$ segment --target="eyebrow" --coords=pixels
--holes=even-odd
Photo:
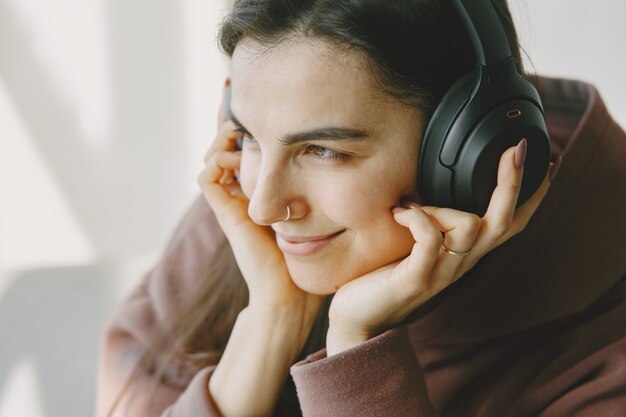
[[[314,140],[324,140],[350,142],[360,141],[370,136],[369,132],[365,130],[339,127],[323,127],[305,131],[283,135],[278,141],[285,145],[290,145],[305,141]],[[241,130],[248,135],[252,136],[248,130],[243,126],[231,111],[230,115],[233,122]]]

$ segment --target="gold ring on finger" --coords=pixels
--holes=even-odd
[[[441,246],[443,250],[452,255],[461,256],[465,256],[471,253],[471,248],[468,250],[464,252],[459,252],[453,251],[446,247],[444,242],[445,240],[445,236],[442,232],[442,241]]]

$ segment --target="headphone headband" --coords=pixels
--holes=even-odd
[[[453,0],[452,2],[458,11],[471,38],[475,51],[477,64],[484,66],[489,66],[502,61],[512,55],[505,31],[491,1],[492,0]]]
[[[430,119],[422,139],[417,181],[419,192],[424,204],[442,207],[450,207],[483,215],[486,211],[497,182],[497,174],[500,157],[505,150],[516,145],[524,138],[528,142],[522,182],[518,197],[517,206],[527,201],[538,188],[546,174],[550,159],[550,144],[540,98],[534,86],[519,73],[503,26],[490,0],[451,0],[458,12],[475,49],[475,67],[459,79],[450,87]]]

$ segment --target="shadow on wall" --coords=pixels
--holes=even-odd
[[[93,415],[95,407],[96,376],[98,351],[103,330],[116,298],[113,287],[116,268],[111,263],[78,267],[66,267],[28,271],[16,277],[0,298],[0,334],[2,338],[0,345],[0,397],[6,391],[8,379],[16,363],[23,359],[31,360],[37,375],[37,390],[41,395],[42,407],[45,416],[83,417]]]
[[[155,249],[168,236],[164,219],[173,219],[180,215],[181,205],[189,199],[180,185],[186,180],[185,105],[185,68],[182,24],[182,3],[161,0],[132,2],[99,0],[103,2],[103,19],[109,48],[105,62],[110,65],[110,80],[103,80],[110,88],[111,100],[110,123],[106,128],[105,147],[98,149],[91,146],[83,131],[75,106],[52,76],[49,62],[45,61],[37,47],[37,41],[23,24],[19,14],[9,1],[0,1],[0,75],[9,97],[44,163],[47,172],[58,187],[67,206],[97,254],[105,256],[126,256]],[[67,55],[57,59],[68,59],[80,66],[82,57],[72,56],[69,48]]]
[[[158,249],[170,231],[163,220],[175,218],[188,198],[180,186],[186,175],[184,69],[182,3],[162,0],[131,2],[116,0],[103,2],[103,17],[108,36],[111,92],[112,98],[112,116],[105,151],[94,151],[85,140],[74,105],[54,81],[31,33],[23,26],[12,1],[0,1],[0,78],[27,131],[77,223],[98,256],[110,258],[128,257]],[[15,364],[24,359],[32,362],[37,374],[37,389],[41,394],[42,408],[46,416],[81,417],[93,415],[98,348],[104,324],[118,299],[114,264],[103,263],[89,266],[34,270],[22,273],[0,294],[0,395],[6,391],[8,380]]]

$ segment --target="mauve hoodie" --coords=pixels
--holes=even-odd
[[[610,116],[595,88],[585,83],[545,78],[535,79],[545,107],[554,155],[563,155],[561,170],[542,204],[524,231],[485,256],[472,270],[417,311],[402,324],[358,346],[328,358],[324,349],[291,366],[291,376],[295,383],[300,410],[289,408],[283,397],[277,404],[275,416],[344,417],[382,416],[413,417],[515,417],[528,416],[626,417],[626,135]],[[129,372],[155,330],[196,287],[225,239],[207,203],[199,196],[176,229],[160,260],[116,310],[105,332],[100,357],[97,416],[104,417],[113,397],[122,389]],[[157,383],[153,392],[149,372],[139,377],[132,392],[132,412],[122,403],[117,415],[140,417],[220,417],[209,395],[208,382],[214,367],[199,369],[177,369],[177,377]]]

